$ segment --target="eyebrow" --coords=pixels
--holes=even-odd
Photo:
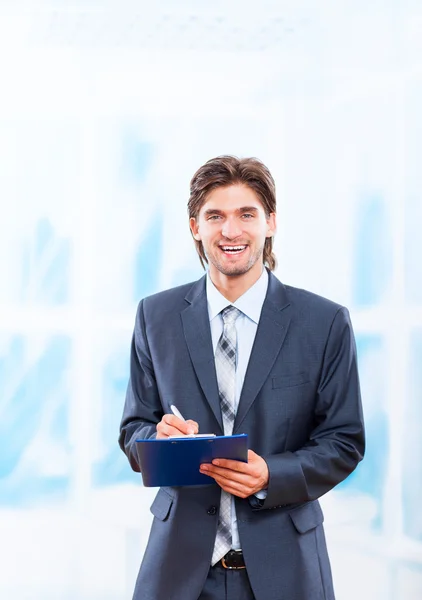
[[[238,209],[237,208],[235,212],[239,214],[250,212],[253,213],[257,213],[258,211],[257,207],[251,206],[246,206]],[[218,209],[216,209],[211,208],[204,211],[204,215],[207,216],[216,214],[221,215],[225,212]]]

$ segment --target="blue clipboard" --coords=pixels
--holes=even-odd
[[[214,458],[224,458],[247,462],[248,444],[248,437],[246,433],[232,436],[194,437],[185,437],[177,438],[136,440],[138,456],[144,487],[204,485],[214,483],[213,479],[199,472],[200,463],[211,463]]]

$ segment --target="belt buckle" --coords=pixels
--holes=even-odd
[[[229,570],[236,570],[245,569],[246,567],[246,565],[235,566],[231,566],[227,565],[225,558],[226,557],[222,557],[221,560],[222,567]]]

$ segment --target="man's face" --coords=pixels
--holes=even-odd
[[[266,238],[275,235],[275,213],[271,213],[267,219],[262,203],[256,193],[247,186],[240,184],[225,187],[220,187],[213,190],[200,210],[197,219],[191,218],[190,225],[194,238],[202,243],[209,262],[211,275],[214,269],[226,276],[239,276],[256,269],[257,274],[262,271],[263,251]]]

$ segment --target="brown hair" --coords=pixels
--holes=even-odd
[[[211,191],[219,187],[227,187],[231,185],[240,184],[246,185],[257,194],[268,218],[271,213],[276,213],[276,202],[275,183],[269,170],[258,158],[246,158],[240,159],[234,156],[224,155],[209,160],[197,170],[190,182],[190,195],[188,203],[188,210],[189,218],[197,218],[202,207]],[[263,262],[271,271],[275,269],[277,263],[273,248],[273,237],[266,239],[263,254]],[[201,241],[194,240],[201,264],[205,270],[205,265],[208,261]]]

